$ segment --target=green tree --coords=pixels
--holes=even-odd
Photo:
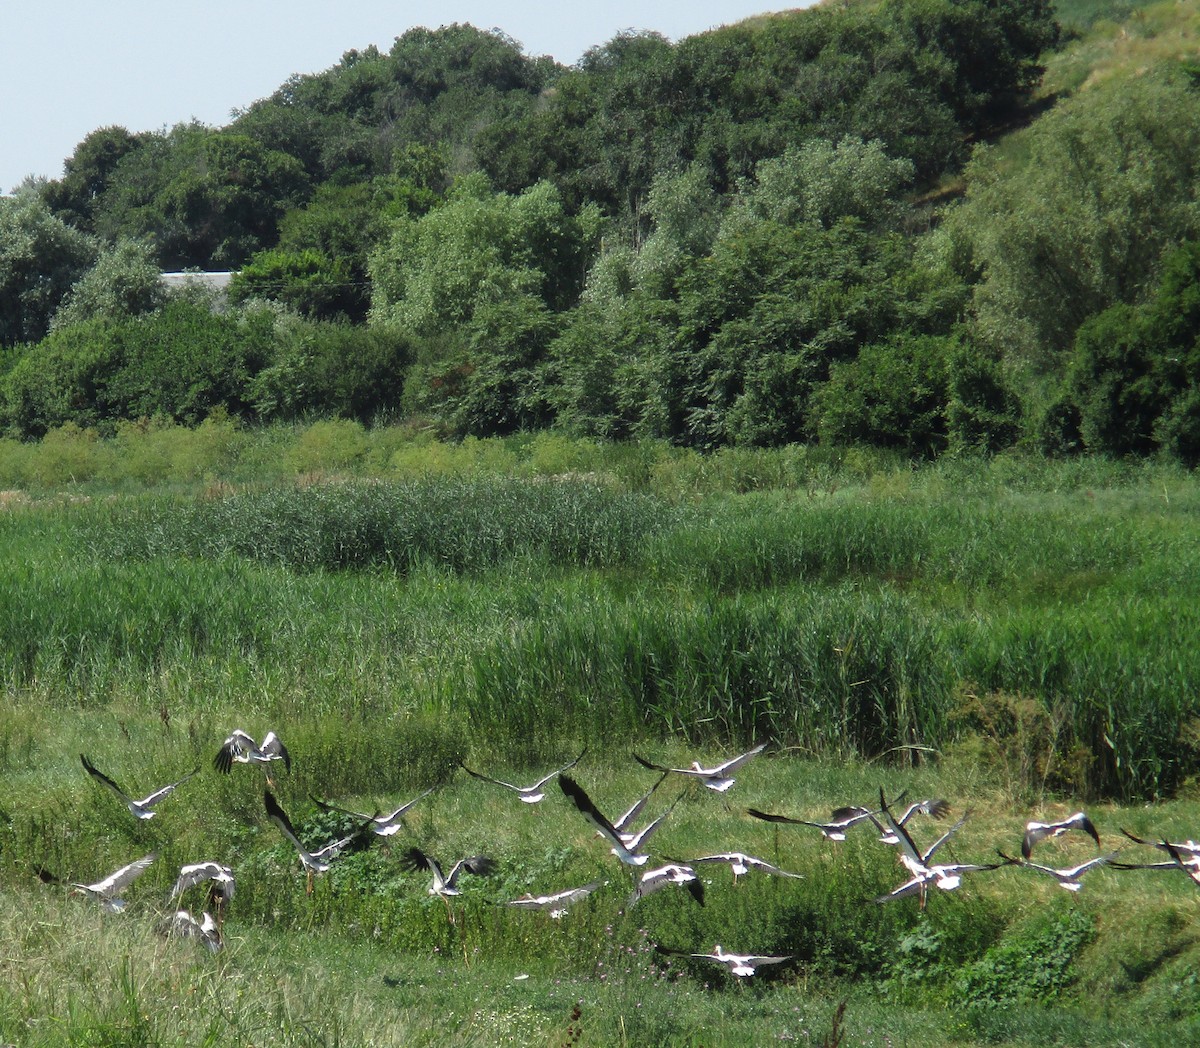
[[[1146,454],[1164,447],[1190,465],[1200,459],[1200,417],[1196,411],[1200,386],[1200,243],[1192,241],[1172,252],[1165,264],[1162,279],[1152,299],[1141,307],[1119,304],[1088,320],[1079,328],[1068,374],[1069,397],[1079,412],[1081,434],[1087,449],[1115,454]]]
[[[271,361],[250,380],[248,392],[256,417],[265,421],[285,420],[292,421],[331,415],[370,424],[387,415],[399,413],[405,376],[416,350],[410,339],[397,331],[379,326],[368,328],[342,323],[314,322],[286,316],[276,323]]]
[[[48,332],[51,319],[75,283],[95,262],[99,248],[93,238],[73,228],[51,213],[48,207],[34,193],[0,198],[0,347],[22,342],[37,342]]]
[[[278,221],[285,211],[307,199],[310,184],[302,166],[293,156],[266,149],[248,136],[218,131],[194,124],[179,125],[166,134],[148,136],[141,147],[122,159],[95,209],[96,230],[109,239],[125,236],[153,241],[163,268],[236,268],[258,249],[275,245]]]
[[[1026,159],[1015,165],[988,149],[980,150],[967,170],[967,200],[948,216],[942,235],[956,240],[961,272],[978,277],[974,303],[976,336],[1014,362],[1022,360],[1036,369],[1059,372],[1083,321],[1117,303],[1135,303],[1154,283],[1166,248],[1200,232],[1200,123],[1195,120],[1197,92],[1182,76],[1160,71],[1096,86],[1057,106],[1025,131]]]
[[[68,223],[86,232],[94,232],[96,204],[107,189],[121,160],[141,147],[144,136],[133,134],[123,127],[111,126],[93,131],[81,141],[70,158],[65,161],[63,178],[47,183],[42,192],[48,206]]]
[[[275,249],[257,253],[230,281],[229,298],[235,305],[256,299],[276,301],[311,319],[351,318],[359,309],[362,289],[347,261],[341,258],[331,258],[321,252],[310,249],[295,251]]]
[[[493,194],[480,179],[465,179],[445,205],[419,218],[398,220],[390,238],[371,258],[370,270],[374,286],[373,321],[396,324],[423,337],[469,322],[480,305],[501,302],[527,294],[537,295],[552,312],[567,308],[577,300],[599,224],[593,211],[574,218],[566,213],[558,190],[543,182],[519,195]]]
[[[93,319],[104,318],[115,320],[152,312],[164,304],[166,296],[159,269],[148,245],[141,242],[123,239],[113,246],[103,248],[95,264],[79,278],[52,319],[50,328],[54,329]]]
[[[866,444],[897,448],[915,455],[930,457],[947,448],[948,361],[951,344],[946,338],[897,336],[863,348],[853,360],[833,364],[828,381],[814,395],[814,416],[821,441],[835,445]]]

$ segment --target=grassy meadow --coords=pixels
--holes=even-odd
[[[866,830],[834,844],[813,829],[751,820],[747,806],[812,820],[879,795],[944,796],[967,821],[945,849],[950,861],[986,863],[1018,849],[1024,822],[1088,808],[1108,850],[1135,864],[1162,858],[1119,834],[1190,839],[1200,818],[1200,614],[1200,485],[1176,466],[1003,457],[917,466],[876,452],[730,451],[706,457],[654,444],[607,447],[550,435],[448,445],[413,432],[328,423],[251,432],[214,420],[197,429],[131,425],[106,438],[68,427],[34,446],[0,441],[0,963],[0,1042],[27,1045],[304,1045],[1181,1044],[1200,1034],[1200,891],[1180,870],[1095,870],[1077,895],[1026,869],[970,874],[959,891],[875,906],[870,900],[905,880],[892,851]],[[706,905],[667,889],[630,906],[632,879],[553,783],[538,806],[464,774],[459,764],[524,783],[588,750],[572,774],[612,817],[655,782],[630,753],[675,766],[720,759],[769,742],[724,796],[669,778],[650,799],[646,819],[679,801],[650,848],[656,859],[741,849],[803,876],[793,880],[705,867]],[[434,787],[390,845],[351,849],[307,892],[296,852],[264,815],[264,772],[253,765],[219,776],[210,761],[231,729],[280,733],[294,759],[273,788],[311,848],[353,827],[311,797],[374,812]],[[206,858],[230,863],[238,878],[220,954],[155,931],[179,866]],[[397,860],[413,842],[445,863],[484,852],[499,863],[495,875],[465,878],[450,909]],[[35,875],[90,882],[151,851],[157,856],[116,915]],[[143,823],[82,771],[79,753],[138,796],[200,768]],[[720,944],[794,958],[747,981],[684,955]],[[596,880],[604,885],[558,920],[496,904]],[[1042,843],[1033,859],[1066,866],[1098,854],[1085,835]],[[912,835],[930,843],[942,827],[926,821]]]

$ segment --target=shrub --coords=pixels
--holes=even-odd
[[[828,382],[814,394],[816,427],[822,442],[843,445],[859,443],[897,447],[916,455],[931,456],[947,447],[948,370],[954,342],[942,337],[897,335],[885,342],[864,347],[855,360],[834,366]]]

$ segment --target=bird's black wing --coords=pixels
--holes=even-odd
[[[85,755],[81,753],[80,758],[83,766],[90,776],[102,783],[119,795],[124,800],[128,802],[129,798],[123,789],[112,779],[94,767]]]

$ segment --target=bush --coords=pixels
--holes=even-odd
[[[947,409],[949,398],[949,364],[955,345],[950,339],[932,336],[895,335],[887,341],[864,347],[855,360],[834,366],[829,380],[814,396],[817,429],[822,442],[843,445],[862,443],[901,448],[916,455],[931,456],[946,448],[948,440]]]
[[[332,415],[368,424],[382,416],[399,411],[404,378],[413,354],[409,338],[388,327],[362,328],[344,324],[307,322],[289,318],[276,325],[273,360],[251,380],[248,394],[258,416],[264,420],[296,420],[317,415]]]

